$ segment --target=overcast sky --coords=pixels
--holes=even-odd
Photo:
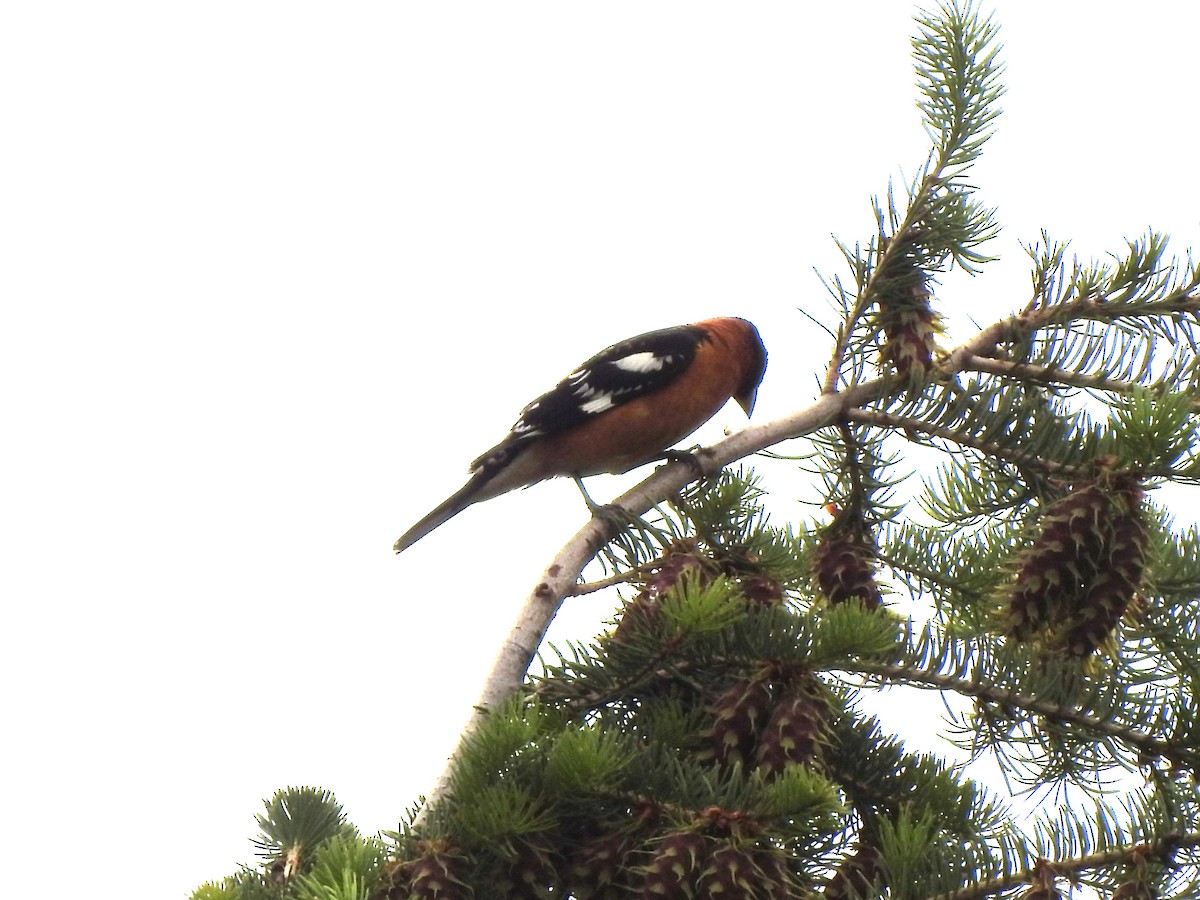
[[[723,314],[756,321],[772,356],[756,414],[766,420],[808,402],[828,353],[826,337],[796,309],[833,321],[816,270],[842,275],[831,233],[852,244],[872,236],[870,197],[918,168],[926,153],[908,55],[911,6],[878,0],[853,4],[118,2],[9,4],[0,22],[3,455],[4,740],[8,762],[5,893],[43,895],[47,881],[129,898],[179,897],[249,860],[260,800],[288,784],[330,788],[364,832],[393,828],[416,796],[431,787],[493,655],[532,580],[586,517],[571,483],[549,483],[471,509],[396,559],[392,540],[464,481],[467,462],[501,438],[522,406],[599,348],[642,330]],[[958,341],[1030,296],[1022,245],[1045,228],[1084,257],[1115,251],[1150,227],[1172,233],[1177,251],[1200,244],[1194,5],[1153,1],[1089,19],[1081,2],[1001,3],[1006,67],[1005,116],[974,178],[1005,229],[990,249],[1002,258],[976,280],[949,279],[937,297]],[[809,515],[815,496],[784,467],[765,465],[776,522]],[[614,608],[612,596],[569,601],[552,637],[587,640]],[[590,484],[597,499],[611,498],[649,471]],[[731,405],[699,437],[706,442],[744,421]]]

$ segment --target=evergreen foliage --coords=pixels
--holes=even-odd
[[[918,18],[913,51],[930,156],[905,193],[875,204],[877,232],[864,245],[840,245],[849,273],[826,281],[841,317],[824,386],[829,395],[882,379],[872,397],[808,438],[816,492],[813,519],[777,528],[762,509],[763,485],[745,466],[693,485],[608,545],[602,560],[627,593],[610,631],[593,641],[550,650],[540,673],[466,737],[443,798],[378,841],[358,835],[329,794],[308,788],[282,790],[260,818],[262,864],[196,890],[195,900],[250,898],[810,898],[1059,897],[1077,883],[1119,900],[1200,895],[1200,720],[1194,700],[1200,687],[1200,531],[1177,528],[1153,489],[1200,480],[1196,377],[1200,269],[1171,260],[1164,237],[1152,232],[1103,262],[1079,262],[1046,236],[1030,248],[1033,294],[1025,307],[948,351],[934,301],[936,278],[953,266],[979,272],[998,225],[965,179],[995,125],[1000,95],[997,28],[972,6],[951,0]],[[1032,817],[990,794],[945,760],[909,749],[864,709],[864,696],[894,685],[938,692],[947,699],[947,733],[970,759],[989,758],[1013,791],[1051,799]],[[906,594],[930,606],[928,621],[913,624],[890,609]],[[915,457],[939,462],[910,475]]]

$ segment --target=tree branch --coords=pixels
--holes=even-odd
[[[1058,874],[1068,877],[1088,869],[1101,869],[1128,862],[1139,856],[1160,858],[1166,861],[1176,850],[1200,847],[1200,834],[1194,832],[1185,834],[1170,834],[1154,841],[1110,849],[1067,860],[1050,862],[1051,868]],[[977,900],[1029,882],[1037,875],[1035,868],[1031,867],[996,878],[982,881],[957,891],[928,898],[928,900]]]
[[[1078,473],[1079,468],[1047,460],[1035,459],[1020,450],[1003,446],[997,443],[980,440],[951,428],[933,425],[914,418],[898,416],[890,413],[856,408],[846,411],[846,417],[852,421],[883,428],[889,428],[911,439],[911,434],[922,433],[973,449],[993,458],[1006,460],[1016,465],[1035,467],[1048,474],[1065,475]]]
[[[1122,379],[1115,379],[1075,372],[1060,368],[976,356],[969,359],[966,365],[966,369],[999,376],[1034,381],[1045,384],[1058,386],[1062,385],[1122,394],[1129,393],[1141,386],[1135,382]]]
[[[980,699],[1000,706],[1026,710],[1051,720],[1079,726],[1095,734],[1116,739],[1135,748],[1146,758],[1163,758],[1189,769],[1195,767],[1195,760],[1183,757],[1175,746],[1171,743],[1082,712],[1078,710],[981,683],[925,670],[896,665],[861,661],[850,664],[838,664],[841,669],[932,689],[945,690]]]

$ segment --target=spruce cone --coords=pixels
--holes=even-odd
[[[1047,507],[1037,539],[1019,558],[1020,567],[1008,601],[1008,632],[1018,640],[1028,640],[1040,631],[1050,631],[1049,647],[1074,657],[1086,657],[1100,647],[1116,627],[1136,592],[1144,572],[1149,540],[1141,509],[1143,492],[1134,475],[1109,471],[1076,486],[1072,491]]]
[[[626,833],[601,835],[582,848],[569,865],[568,872],[571,895],[582,900],[606,900],[610,897],[628,896],[619,883],[626,858],[632,845],[632,838]]]
[[[727,897],[736,898],[749,897],[753,886],[753,862],[743,850],[731,844],[723,843],[712,852],[697,882],[697,892],[700,897]]]
[[[731,900],[768,900],[788,897],[788,885],[776,857],[759,854],[749,847],[743,847],[733,843],[723,843],[712,852],[697,882],[696,897],[701,898],[719,898]]]
[[[1150,885],[1151,876],[1147,864],[1149,860],[1162,854],[1162,850],[1156,851],[1145,844],[1132,848],[1127,876],[1112,895],[1112,900],[1158,900],[1158,891]],[[1165,856],[1170,857],[1169,849]]]
[[[407,864],[404,869],[407,879],[407,890],[398,895],[410,900],[464,900],[471,895],[469,889],[456,875],[456,871],[464,861],[462,853],[443,840],[421,841],[417,846],[422,852],[421,856]],[[396,887],[403,888],[402,884]]]
[[[1055,887],[1051,884],[1035,884],[1019,895],[1018,900],[1063,900],[1063,894]]]
[[[824,900],[866,900],[877,896],[883,886],[883,876],[880,861],[880,855],[876,847],[860,840],[859,846],[853,855],[844,859],[825,886],[823,893]]]
[[[935,336],[942,331],[939,318],[930,305],[931,294],[928,289],[926,275],[919,269],[912,252],[901,252],[889,258],[886,267],[877,273],[878,293],[878,321],[884,336],[881,358],[884,366],[892,369],[902,378],[914,384],[924,380],[934,367]]]
[[[823,754],[829,726],[830,704],[824,687],[818,679],[809,672],[796,679],[774,705],[758,746],[759,767],[778,774],[788,763],[802,763],[818,768],[823,767]]]
[[[1135,877],[1122,883],[1112,895],[1112,900],[1158,900],[1158,895],[1156,891],[1143,881]]]
[[[766,574],[758,574],[742,578],[740,585],[741,592],[750,607],[777,606],[784,602],[785,592],[783,584],[776,579]]]
[[[737,681],[718,698],[713,710],[714,720],[708,734],[710,750],[706,756],[723,764],[737,760],[747,764],[752,757],[762,724],[766,721],[771,703],[771,694],[766,678],[766,673],[760,672],[754,677]]]
[[[1084,482],[1063,497],[1050,504],[1042,517],[1040,533],[1032,545],[1019,556],[1020,567],[1009,598],[1009,633],[1018,640],[1027,640],[1044,627],[1060,621],[1078,598],[1084,582],[1095,576],[1094,564],[1101,549],[1099,526],[1109,502],[1099,481]]]
[[[876,582],[873,564],[875,548],[863,525],[845,512],[839,512],[833,522],[821,532],[814,556],[814,566],[819,587],[831,606],[857,599],[870,609],[877,609],[882,601],[882,594]]]
[[[698,895],[695,891],[696,879],[707,858],[708,842],[705,836],[695,831],[677,831],[663,836],[649,864],[644,871],[640,896],[645,900],[691,900]]]
[[[1129,478],[1110,498],[1109,518],[1105,524],[1103,553],[1105,562],[1087,588],[1069,619],[1061,639],[1067,654],[1084,658],[1100,648],[1117,627],[1141,584],[1149,547],[1149,535],[1142,515],[1141,502],[1143,492],[1138,484]]]
[[[764,896],[777,900],[788,900],[795,897],[813,898],[809,892],[801,893],[799,883],[787,865],[787,857],[784,851],[773,848],[759,848],[754,855],[754,861],[760,873],[761,883],[764,887]]]
[[[634,641],[636,636],[650,632],[661,617],[661,610],[656,600],[650,599],[644,591],[631,601],[625,603],[616,627],[608,639],[615,644],[628,644]]]
[[[552,851],[542,847],[526,846],[509,866],[499,874],[493,886],[500,896],[514,900],[538,900],[558,896],[561,890],[558,872],[554,863],[556,856]]]
[[[1039,858],[1032,867],[1030,878],[1030,887],[1019,896],[1019,900],[1062,900],[1063,895],[1056,886],[1056,874],[1053,864],[1043,858]]]
[[[643,588],[633,600],[625,604],[619,621],[611,636],[611,640],[618,643],[628,642],[636,635],[648,631],[658,619],[660,614],[658,600],[679,583],[687,572],[695,572],[703,585],[710,583],[717,573],[715,565],[709,559],[698,553],[694,541],[678,541],[666,550],[663,555],[651,569]]]

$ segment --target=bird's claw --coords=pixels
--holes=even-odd
[[[663,455],[663,459],[668,463],[672,463],[681,462],[687,464],[691,470],[695,479],[701,478],[705,476],[705,472],[702,463],[695,453],[689,451],[673,450],[668,450]]]
[[[617,504],[594,504],[590,508],[593,517],[600,519],[616,529],[622,529],[639,519]]]

